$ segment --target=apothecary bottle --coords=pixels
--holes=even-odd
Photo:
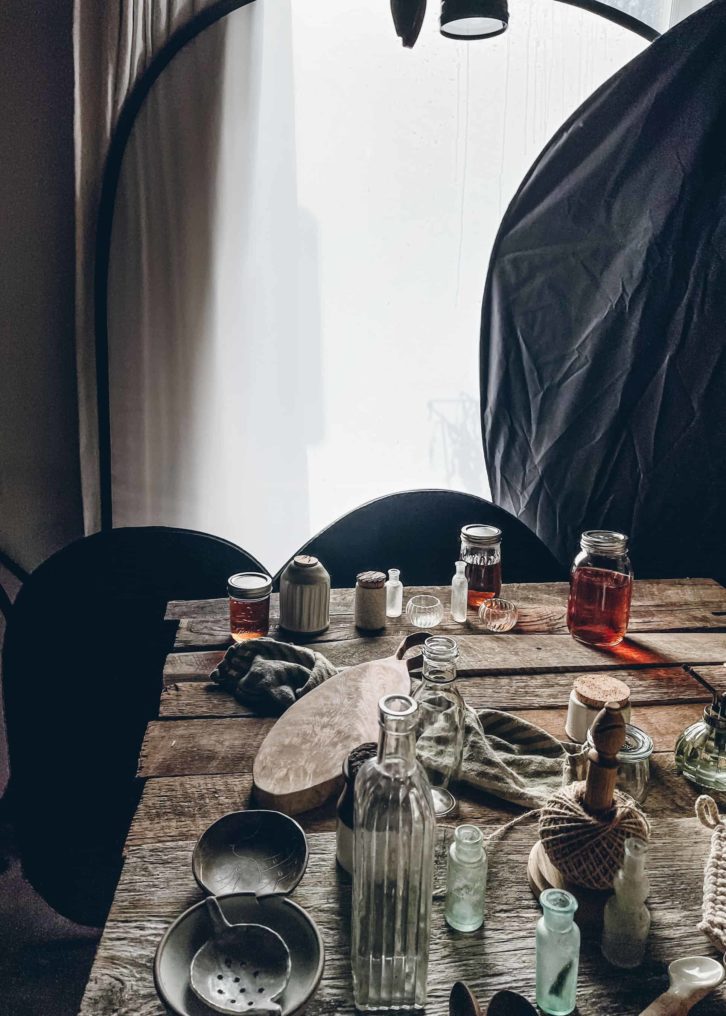
[[[356,1009],[366,1011],[421,1009],[425,1006],[429,953],[435,831],[435,820],[431,791],[425,773],[416,758],[415,743],[417,705],[408,695],[386,695],[379,703],[380,732],[377,756],[363,765],[356,779],[351,961]]]
[[[487,872],[487,860],[481,831],[477,826],[466,824],[457,827],[448,853],[445,916],[446,921],[454,929],[463,932],[473,932],[483,925],[484,918]]]
[[[649,894],[649,880],[645,869],[648,847],[646,843],[634,838],[626,838],[624,846],[624,864],[615,877],[613,886],[614,892],[605,905],[603,921],[602,952],[606,960],[616,967],[628,969],[639,967],[643,962],[651,923],[651,916],[645,902]]]
[[[447,636],[432,636],[424,641],[422,679],[412,695],[419,707],[417,730],[417,755],[425,770],[431,785],[436,815],[440,817],[452,813],[456,806],[456,799],[449,789],[450,782],[456,778],[461,762],[464,733],[465,706],[456,681],[457,673],[458,646],[455,640]]]
[[[625,636],[629,622],[633,581],[633,573],[628,554],[628,537],[622,533],[600,530],[589,530],[581,535],[581,548],[572,565],[567,613],[567,622],[570,633],[575,639],[593,645],[606,647],[619,644]]]
[[[698,786],[717,791],[726,792],[726,693],[721,694],[715,693],[713,702],[705,708],[703,718],[685,729],[677,741],[675,748],[675,762],[677,771]]]
[[[236,642],[267,636],[269,629],[270,597],[272,588],[272,580],[270,576],[263,573],[248,572],[235,574],[229,578],[227,583],[229,602],[230,632],[232,639]]]
[[[536,1001],[541,1011],[549,1016],[569,1016],[575,1009],[580,946],[580,931],[573,919],[578,903],[574,896],[565,890],[547,889],[539,896],[543,914],[536,926]]]
[[[403,610],[403,585],[400,579],[400,569],[392,568],[388,570],[388,578],[385,583],[386,595],[386,616],[389,618],[399,618]]]
[[[497,598],[501,591],[502,580],[501,559],[501,530],[494,526],[470,524],[463,527],[460,534],[461,542],[460,559],[465,562],[468,585],[467,599],[469,607],[478,608],[486,599]]]

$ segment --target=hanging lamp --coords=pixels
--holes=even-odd
[[[509,16],[507,0],[442,0],[440,24],[441,34],[449,38],[465,40],[472,40],[489,38],[503,33],[508,27]]]

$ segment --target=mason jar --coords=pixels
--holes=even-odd
[[[630,614],[633,580],[633,574],[628,554],[628,537],[622,533],[600,530],[589,530],[581,535],[581,549],[572,564],[567,612],[567,625],[572,636],[581,642],[602,647],[615,646],[623,640],[627,630]]]
[[[501,530],[493,526],[472,524],[464,526],[461,530],[461,543],[460,558],[467,565],[465,570],[468,583],[467,600],[469,607],[478,608],[485,600],[499,597],[502,583],[501,566]]]
[[[233,641],[240,642],[266,636],[269,630],[270,599],[272,587],[272,580],[270,576],[263,573],[246,572],[233,575],[227,581],[229,601],[230,631]]]

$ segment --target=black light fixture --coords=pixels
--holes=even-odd
[[[489,38],[503,33],[508,27],[509,14],[507,0],[442,0],[440,26],[441,34],[449,38],[464,40],[471,40]]]

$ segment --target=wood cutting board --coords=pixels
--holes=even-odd
[[[254,798],[259,805],[294,815],[319,806],[341,789],[343,784],[342,765],[348,754],[360,744],[378,740],[378,702],[385,694],[410,693],[410,670],[420,665],[420,656],[405,660],[404,655],[408,649],[425,641],[430,632],[419,632],[406,636],[393,656],[347,668],[300,699],[280,717],[261,745],[253,765]]]

